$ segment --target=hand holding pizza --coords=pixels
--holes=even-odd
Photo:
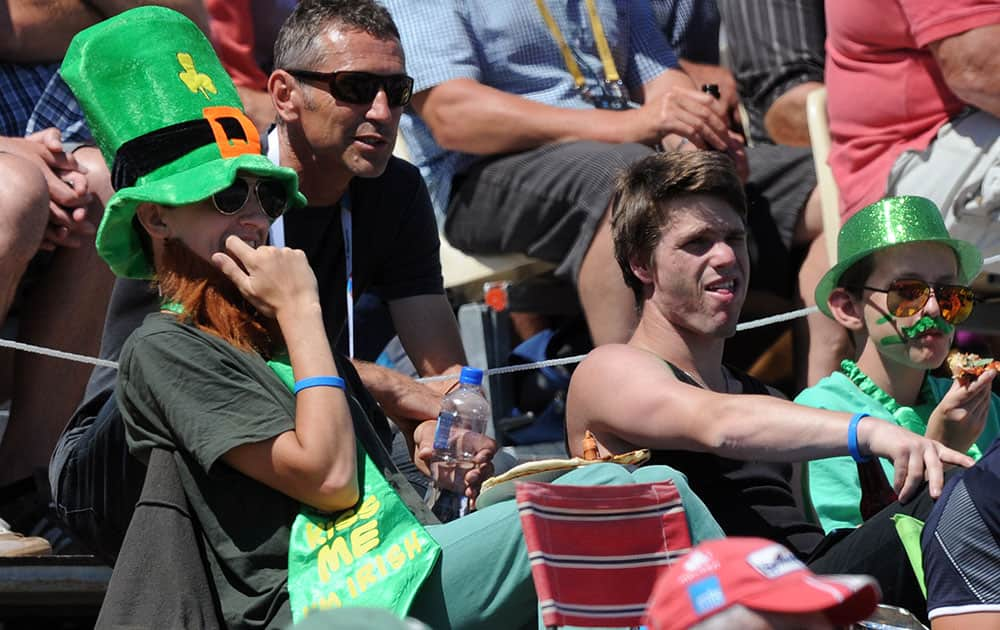
[[[926,437],[937,440],[949,447],[961,452],[966,452],[979,437],[985,425],[989,412],[991,400],[992,382],[998,373],[993,361],[971,355],[958,354],[948,360],[955,379],[951,387],[934,410],[929,418]]]

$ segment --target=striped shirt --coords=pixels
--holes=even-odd
[[[748,113],[750,121],[750,135],[755,143],[773,143],[763,125],[764,115],[778,98],[793,87],[808,82],[823,82],[825,54],[824,47],[826,32],[823,0],[718,0],[730,58],[730,65],[737,80],[742,102]]]

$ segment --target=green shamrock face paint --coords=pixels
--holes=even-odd
[[[920,335],[931,330],[939,330],[944,334],[949,334],[954,330],[954,326],[940,317],[934,317],[924,316],[913,325],[901,327],[902,336],[896,335],[891,335],[883,338],[879,341],[880,345],[885,346],[904,344],[908,340]]]
[[[908,327],[905,326],[901,328],[904,335],[908,338],[914,337],[931,330],[938,329],[944,334],[949,334],[954,330],[954,326],[940,317],[934,317],[924,316],[912,326]]]

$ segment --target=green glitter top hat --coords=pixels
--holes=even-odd
[[[837,250],[838,256],[837,264],[828,271],[819,282],[814,294],[817,306],[827,317],[832,317],[828,303],[828,298],[844,273],[855,264],[875,252],[898,245],[917,242],[936,242],[949,246],[957,256],[959,283],[969,284],[981,270],[983,259],[978,249],[968,242],[951,238],[945,226],[939,208],[931,200],[917,196],[899,196],[885,198],[862,209],[845,222],[839,233]]]

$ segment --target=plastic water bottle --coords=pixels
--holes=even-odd
[[[464,513],[465,474],[475,466],[474,458],[486,439],[485,434],[491,415],[490,406],[481,387],[483,376],[483,370],[466,366],[462,369],[458,388],[443,397],[434,436],[432,461],[430,466],[434,483],[428,494],[427,502],[444,522]]]

